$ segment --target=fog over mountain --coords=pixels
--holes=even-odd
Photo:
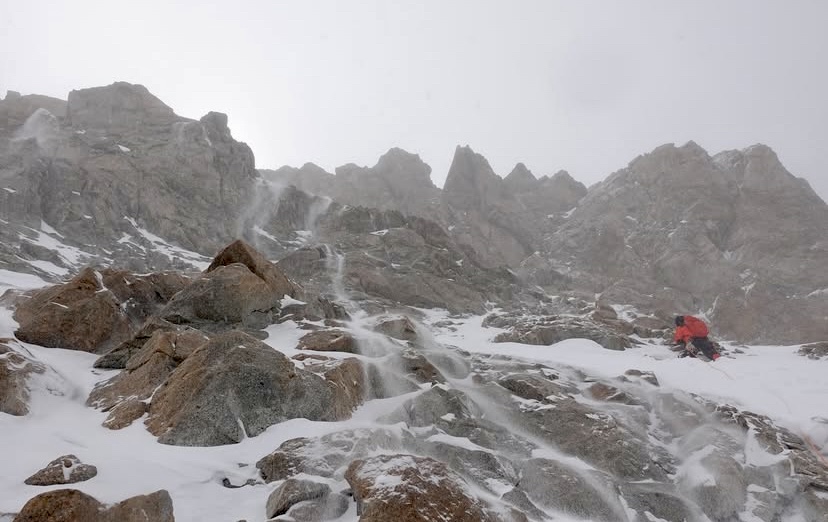
[[[828,75],[821,66],[828,40],[822,21],[828,18],[828,5],[818,0],[769,1],[623,2],[593,1],[572,3],[532,0],[515,4],[496,0],[443,2],[431,0],[407,6],[376,0],[347,4],[326,0],[306,4],[241,0],[233,9],[186,0],[173,3],[151,0],[125,13],[100,0],[65,3],[36,0],[4,4],[0,12],[0,89],[64,98],[70,90],[120,80],[143,84],[182,115],[195,119],[218,107],[233,120],[235,135],[255,150],[260,169],[313,162],[329,171],[349,162],[368,167],[393,146],[417,153],[433,168],[433,183],[443,186],[456,144],[469,144],[486,157],[497,174],[504,177],[520,161],[540,177],[563,169],[588,186],[601,180],[638,154],[666,143],[697,142],[709,152],[743,148],[755,143],[770,144],[793,175],[805,178],[824,199],[828,198],[828,175],[822,150],[828,139]]]

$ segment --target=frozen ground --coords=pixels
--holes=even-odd
[[[83,404],[91,389],[98,382],[114,375],[113,371],[94,370],[91,365],[97,356],[81,352],[24,345],[33,357],[55,370],[34,378],[30,414],[21,418],[0,413],[0,445],[7,453],[0,479],[0,514],[17,512],[29,498],[48,490],[65,486],[41,487],[24,485],[23,480],[60,455],[75,453],[84,463],[96,465],[99,473],[93,480],[71,485],[107,503],[166,488],[172,496],[177,520],[264,521],[265,501],[277,484],[228,489],[220,483],[225,476],[238,485],[256,476],[255,462],[289,439],[302,436],[316,436],[348,428],[376,426],[375,419],[403,403],[411,394],[389,399],[368,401],[347,422],[327,423],[297,419],[274,426],[261,435],[235,445],[206,448],[177,447],[158,444],[139,421],[124,430],[112,431],[100,426],[106,415]],[[648,346],[619,352],[605,350],[589,340],[571,340],[547,347],[490,342],[498,330],[481,328],[481,317],[454,319],[452,328],[430,326],[436,341],[477,353],[500,354],[542,362],[554,367],[564,365],[580,368],[592,375],[614,377],[631,368],[654,371],[663,387],[688,391],[772,417],[780,424],[811,438],[825,452],[828,447],[828,409],[825,405],[828,394],[828,360],[813,361],[796,355],[797,347],[743,347],[744,353],[709,364],[694,359],[678,359],[663,346]],[[270,328],[267,343],[291,356],[302,333],[291,321]],[[43,283],[35,277],[0,270],[0,293],[10,288],[34,288]],[[15,326],[9,309],[0,308],[0,337],[12,337]],[[426,326],[446,318],[445,312],[427,311]],[[358,519],[354,507],[340,520],[354,522]]]

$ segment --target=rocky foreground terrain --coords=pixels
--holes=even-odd
[[[587,520],[744,520],[823,519],[828,510],[828,469],[808,441],[769,418],[696,396],[662,388],[655,373],[633,369],[609,379],[562,367],[471,354],[433,341],[430,328],[453,328],[451,319],[426,327],[417,308],[369,316],[348,295],[315,294],[284,275],[283,271],[246,243],[237,241],[221,251],[203,273],[187,275],[175,272],[140,274],[110,269],[86,269],[65,283],[5,297],[15,304],[16,339],[4,339],[0,381],[5,415],[28,416],[31,395],[50,382],[52,395],[66,392],[42,375],[58,376],[66,370],[40,362],[27,346],[50,346],[96,354],[92,367],[109,371],[83,399],[87,408],[99,410],[102,426],[115,432],[138,425],[165,446],[206,447],[241,444],[292,418],[342,426],[288,439],[244,465],[254,471],[241,476],[232,468],[220,470],[214,480],[225,488],[258,490],[260,520],[453,520],[464,521]],[[175,501],[165,489],[108,506],[71,485],[93,480],[101,463],[82,462],[74,455],[47,455],[53,461],[23,482],[33,486],[69,486],[33,496],[12,520],[174,520]],[[510,314],[488,314],[489,327],[506,326],[501,340],[548,344],[562,337],[593,337],[610,349],[621,350],[632,340],[622,332],[637,327],[617,317],[597,322],[591,317],[611,312],[596,310],[562,324],[536,319],[533,328],[509,330]],[[290,345],[275,335],[280,324],[296,332]],[[661,336],[665,331],[651,328],[646,335]],[[361,422],[347,423],[357,413]]]
[[[232,138],[226,116],[212,112],[197,121],[180,117],[141,86],[120,83],[69,93],[68,101],[10,93],[0,103],[0,265],[3,274],[33,274],[51,283],[41,289],[6,291],[1,304],[13,312],[12,328],[0,342],[0,408],[5,432],[23,429],[45,412],[42,397],[58,397],[97,417],[106,433],[152,438],[157,445],[186,448],[249,447],[301,419],[311,428],[230,467],[217,467],[212,495],[255,508],[256,520],[465,521],[652,520],[828,520],[828,468],[813,441],[771,418],[705,397],[662,388],[656,374],[633,367],[611,377],[509,357],[470,353],[434,338],[478,314],[496,342],[544,345],[585,338],[611,352],[661,345],[669,338],[674,313],[706,314],[720,340],[801,345],[814,364],[823,364],[828,333],[828,207],[763,145],[711,156],[695,144],[662,146],[588,189],[563,172],[537,179],[522,163],[503,179],[470,147],[458,147],[444,189],[435,188],[420,157],[393,148],[371,168],[345,165],[332,175],[313,165],[258,172],[251,149]],[[0,520],[203,520],[179,490],[141,490],[137,496],[99,499],[90,494],[107,462],[85,462],[75,454],[41,454],[43,470],[10,479],[20,507]],[[67,384],[80,377],[50,363],[46,349],[94,355],[78,361],[88,387]],[[438,322],[429,314],[436,309],[446,310]]]

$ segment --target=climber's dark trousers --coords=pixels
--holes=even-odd
[[[707,337],[694,337],[690,339],[694,347],[700,351],[708,358],[712,360],[717,352],[715,348],[711,342]]]

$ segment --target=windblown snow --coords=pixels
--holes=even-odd
[[[291,437],[318,436],[346,429],[378,427],[378,419],[420,391],[392,398],[367,401],[348,421],[327,423],[296,419],[274,425],[261,434],[234,445],[211,447],[181,447],[159,444],[140,421],[116,432],[100,426],[107,414],[85,406],[85,401],[95,384],[111,377],[116,372],[92,369],[95,354],[22,344],[33,358],[52,370],[31,377],[31,412],[22,418],[0,413],[0,445],[7,453],[0,479],[0,513],[17,513],[26,501],[39,493],[64,486],[42,487],[24,485],[24,480],[59,455],[76,454],[82,462],[98,466],[97,477],[71,486],[108,503],[162,489],[168,490],[173,500],[176,520],[265,520],[265,501],[279,482],[232,489],[222,486],[223,477],[238,485],[257,476],[255,462]],[[742,352],[711,364],[693,359],[679,359],[663,345],[648,345],[623,351],[609,351],[589,340],[571,339],[548,347],[491,342],[499,330],[481,327],[481,316],[451,318],[451,326],[444,326],[449,315],[442,311],[426,310],[423,325],[430,330],[435,341],[477,354],[512,357],[559,368],[573,368],[598,377],[614,377],[631,368],[654,372],[664,389],[682,390],[768,416],[796,433],[809,436],[823,453],[828,452],[828,378],[828,360],[813,360],[797,355],[797,346],[773,346],[727,347]],[[268,328],[268,344],[290,356],[304,331],[290,321]],[[0,294],[10,289],[32,289],[46,284],[38,277],[0,270]],[[713,480],[691,458],[679,470],[689,481],[703,482]],[[0,308],[0,337],[12,338],[16,325],[8,308]],[[748,438],[744,457],[759,462],[772,458]],[[478,448],[471,441],[443,434],[433,436],[433,440],[470,449]],[[338,520],[353,522],[359,520],[354,506]],[[390,487],[396,478],[390,474],[386,485]]]

